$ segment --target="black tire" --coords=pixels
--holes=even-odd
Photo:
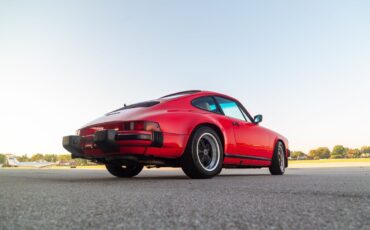
[[[272,163],[270,167],[269,168],[270,173],[273,175],[282,175],[285,173],[286,163],[287,157],[286,159],[285,149],[283,143],[279,141],[276,145],[274,150],[274,154],[272,159]]]
[[[108,172],[114,176],[122,178],[126,178],[133,177],[139,174],[142,170],[144,166],[141,164],[134,162],[131,163],[126,165],[119,163],[111,162],[113,163],[108,163],[105,165]]]
[[[181,162],[182,169],[187,176],[193,179],[204,179],[211,178],[217,175],[221,172],[222,168],[224,155],[223,151],[223,147],[219,137],[217,133],[211,128],[206,126],[202,126],[195,131],[190,138],[186,149],[182,157]]]

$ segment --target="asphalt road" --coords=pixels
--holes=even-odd
[[[311,229],[370,229],[370,166],[361,168],[289,169],[285,176],[270,176],[266,170],[224,170],[222,175],[210,180],[190,180],[177,170],[146,170],[138,177],[131,179],[115,179],[103,170],[22,170],[0,169],[0,229]]]

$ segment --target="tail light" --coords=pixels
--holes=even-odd
[[[132,121],[128,122],[124,122],[123,127],[124,130],[127,131],[133,131],[131,130],[140,131],[155,131],[159,132],[161,131],[160,126],[158,123],[149,121]]]

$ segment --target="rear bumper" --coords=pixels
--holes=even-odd
[[[85,154],[86,150],[98,150],[104,153],[118,153],[121,146],[127,146],[154,147],[163,147],[163,133],[159,132],[143,133],[119,133],[115,130],[104,130],[96,132],[93,136],[87,137],[83,137],[74,135],[68,136],[63,137],[63,147],[72,154],[72,158],[94,158]]]

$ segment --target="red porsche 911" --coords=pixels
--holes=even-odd
[[[218,93],[193,90],[168,95],[158,99],[125,106],[119,109],[112,111],[80,128],[75,135],[63,137],[63,147],[72,153],[72,158],[81,158],[104,164],[111,174],[118,177],[132,177],[138,175],[142,170],[144,166],[159,167],[181,167],[187,176],[194,178],[210,178],[219,174],[223,168],[257,168],[268,167],[272,175],[283,175],[288,164],[289,151],[287,139],[281,135],[258,125],[262,120],[262,115],[251,116],[242,104],[234,98]]]

